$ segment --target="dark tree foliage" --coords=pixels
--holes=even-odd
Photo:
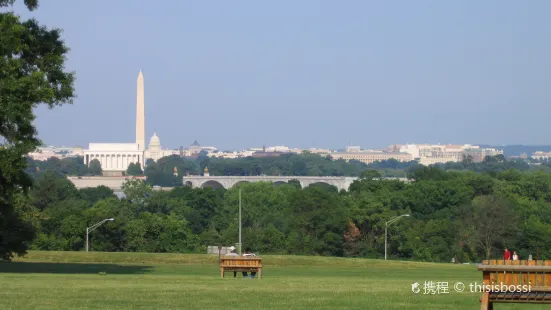
[[[14,254],[22,255],[26,252],[27,244],[35,236],[31,225],[27,225],[28,221],[25,209],[17,208],[18,199],[22,199],[32,183],[30,176],[25,173],[27,162],[25,155],[35,150],[41,143],[37,136],[36,130],[32,123],[35,117],[33,109],[42,103],[51,108],[64,103],[72,103],[74,75],[64,71],[64,63],[68,49],[60,37],[60,29],[49,30],[34,19],[23,21],[12,12],[2,12],[0,16],[0,137],[5,142],[0,147],[0,259],[11,259]],[[37,8],[39,2],[26,0],[25,5],[32,10]],[[6,7],[13,4],[14,0],[0,0],[0,7]]]
[[[139,163],[130,163],[127,169],[126,174],[130,176],[139,176],[143,174],[143,172],[141,168],[141,164]]]
[[[89,169],[89,173],[94,176],[101,176],[102,174],[102,169],[100,161],[98,159],[94,159],[90,161],[88,171]]]
[[[38,0],[24,0],[24,3],[27,8],[31,11],[32,11],[38,8]],[[5,7],[13,5],[16,1],[17,0],[0,0],[0,7]]]
[[[64,158],[60,159],[55,157],[52,157],[47,160],[43,161],[36,161],[30,158],[27,158],[27,167],[26,171],[28,175],[35,176],[41,173],[50,171],[61,175],[74,176],[84,176],[90,174],[89,169],[83,162],[83,158],[79,156],[77,157],[72,157]]]

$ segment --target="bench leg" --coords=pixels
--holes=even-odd
[[[493,308],[493,302],[492,304],[489,300],[489,293],[486,292],[482,294],[481,303],[481,310],[492,310]]]

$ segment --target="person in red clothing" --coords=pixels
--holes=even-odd
[[[509,260],[511,259],[511,255],[510,251],[506,248],[505,249],[504,256],[504,260]]]

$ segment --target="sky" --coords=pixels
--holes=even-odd
[[[288,0],[268,1],[249,0],[173,1],[98,0],[90,1],[60,0],[41,0],[37,12],[28,12],[20,1],[11,9],[25,18],[33,17],[50,28],[63,28],[63,38],[69,47],[67,69],[76,73],[76,98],[73,104],[52,109],[38,108],[36,123],[40,137],[47,145],[86,146],[91,142],[135,142],[136,81],[139,70],[143,70],[145,86],[146,140],[156,131],[164,148],[188,147],[195,139],[202,145],[228,149],[281,145],[292,147],[342,148],[350,144],[370,148],[407,143],[461,143],[501,145],[520,144],[532,145],[551,144],[547,123],[551,110],[551,18],[551,1],[466,0],[460,1],[423,0],[339,1]]]

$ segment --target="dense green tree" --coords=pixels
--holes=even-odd
[[[209,166],[210,161],[210,157],[208,157],[208,153],[204,150],[201,150],[199,154],[198,153],[197,161],[199,164],[201,174],[205,168]]]
[[[97,176],[101,176],[102,174],[102,169],[101,164],[98,159],[93,159],[90,161],[89,168],[89,173],[92,175]]]
[[[124,182],[122,186],[122,190],[127,200],[128,200],[144,208],[148,200],[151,196],[153,192],[152,186],[140,179],[132,178],[133,179],[128,179]]]
[[[287,182],[287,184],[291,185],[299,189],[303,188],[302,187],[300,181],[296,179],[292,179]]]
[[[84,244],[84,235],[85,221],[82,215],[84,211],[88,206],[87,202],[74,197],[70,197],[62,200],[57,200],[48,205],[42,212],[42,225],[41,234],[38,239],[34,244],[33,248],[43,250],[78,250],[83,248]]]
[[[380,179],[382,176],[380,172],[376,170],[371,170],[371,169],[369,170],[365,170],[361,173],[360,178],[365,179],[370,179],[368,180],[376,179]]]
[[[41,144],[33,124],[35,107],[45,103],[49,108],[66,103],[72,103],[74,74],[64,72],[64,63],[68,49],[60,38],[60,29],[49,30],[33,19],[24,21],[12,12],[0,12],[0,136],[5,142],[0,147],[0,259],[10,259],[15,254],[21,255],[25,253],[28,244],[34,235],[33,226],[20,219],[21,213],[15,209],[20,200],[19,196],[31,186],[31,180],[25,172],[27,162],[24,156],[33,151]],[[38,1],[26,0],[25,4],[29,10],[37,9]],[[14,0],[0,0],[0,7],[13,5]],[[11,237],[14,231],[18,231],[18,237]]]
[[[143,175],[143,172],[141,168],[141,164],[139,163],[130,163],[127,169],[126,174],[130,176],[139,176]]]
[[[89,202],[90,205],[92,205],[99,201],[109,198],[113,198],[116,197],[114,193],[111,189],[107,187],[102,185],[103,186],[98,186],[94,188],[85,188],[79,189],[79,194],[80,198],[84,200]]]
[[[430,180],[438,181],[443,180],[449,177],[450,175],[445,173],[443,170],[435,166],[431,166],[415,165],[408,168],[407,178],[417,181]]]
[[[26,172],[31,175],[34,176],[43,172],[49,171],[64,175],[82,176],[90,174],[87,166],[83,164],[83,160],[80,156],[78,157],[70,157],[59,159],[55,157],[52,157],[45,161],[34,160],[31,158],[27,158],[27,167]]]
[[[145,174],[147,178],[147,182],[153,185],[157,185],[167,187],[182,186],[182,176],[189,174],[195,175],[199,174],[199,166],[197,162],[193,160],[185,160],[179,156],[174,155],[161,158],[156,162],[152,162],[148,164],[145,170]]]
[[[157,214],[153,214],[148,212],[142,212],[139,216],[128,223],[126,228],[128,241],[127,249],[132,251],[145,252],[184,252],[195,249],[198,239],[187,226],[187,222],[183,219],[179,219],[171,215],[165,216]]]
[[[307,253],[323,255],[331,255],[342,256],[344,251],[343,237],[347,227],[347,212],[342,201],[337,193],[325,190],[320,187],[309,187],[291,196],[290,206],[287,210],[290,231],[289,235],[288,244],[289,249],[296,253]]]
[[[21,191],[16,191],[11,193],[10,200],[10,208],[4,206],[0,211],[0,251],[0,260],[9,260],[13,257],[12,252],[20,255],[24,254],[30,246],[30,244],[36,236],[36,232],[40,226],[39,220],[40,216],[39,212],[30,202],[29,198]]]
[[[147,181],[150,184],[155,185],[164,186],[168,183],[166,179],[171,179],[171,177],[169,177],[165,176],[162,170],[159,166],[159,164],[153,161],[146,166],[144,173],[146,175]]]
[[[89,227],[105,219],[114,218],[114,221],[107,221],[89,234],[90,249],[97,251],[123,251],[126,244],[126,239],[124,230],[128,222],[135,217],[139,206],[133,206],[126,201],[122,201],[117,198],[111,197],[97,202],[92,207],[86,208],[83,212],[84,227]]]
[[[499,246],[499,248],[510,247],[506,241],[506,237],[511,237],[515,235],[518,228],[516,217],[509,202],[502,198],[491,196],[479,196],[473,202],[473,220],[475,227],[476,238],[484,252],[487,260],[491,258],[493,247]]]
[[[33,203],[39,210],[43,210],[47,207],[60,201],[79,196],[78,191],[72,182],[66,178],[58,175],[53,172],[45,172],[36,179],[30,196],[31,196]]]
[[[191,208],[186,213],[186,218],[190,223],[191,228],[194,233],[198,234],[207,229],[208,229],[217,211],[217,207],[223,205],[223,190],[207,188],[205,189],[194,189],[192,194],[186,200],[187,205]]]

